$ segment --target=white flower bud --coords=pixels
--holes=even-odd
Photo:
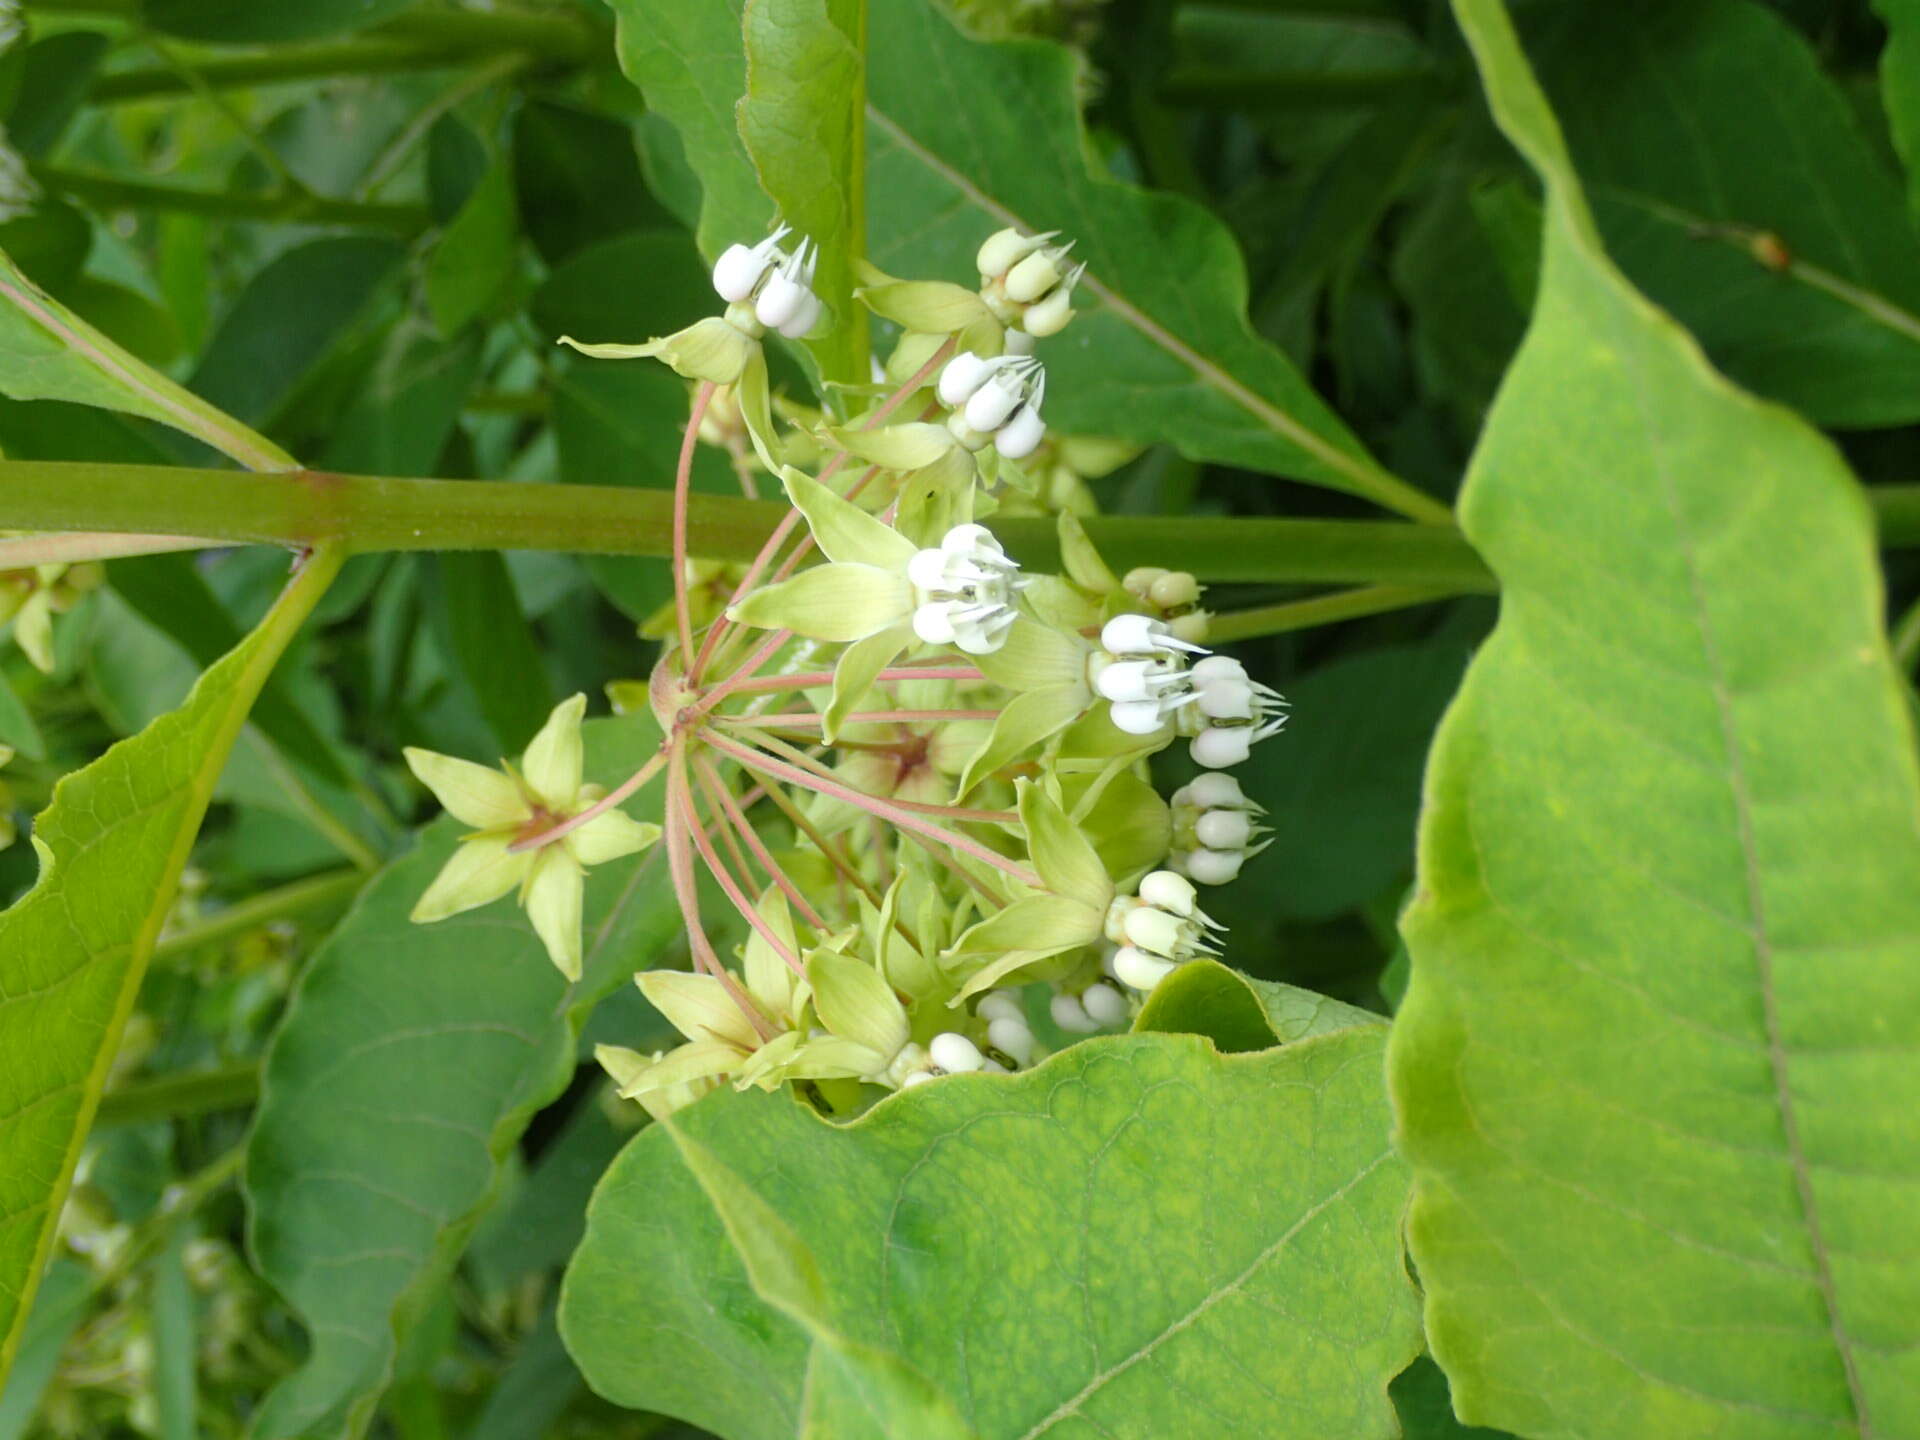
[[[1072,305],[1071,287],[1062,284],[1037,303],[1030,306],[1020,318],[1019,325],[1024,332],[1036,338],[1048,338],[1064,330],[1076,313]]]
[[[798,340],[806,338],[817,326],[825,308],[818,296],[809,290],[797,313],[785,323],[775,327],[780,334],[789,339]]]
[[[1080,998],[1085,1013],[1098,1025],[1104,1028],[1115,1027],[1127,1023],[1129,1008],[1125,998],[1117,989],[1103,983],[1096,983],[1088,988]]]
[[[1082,1034],[1091,1033],[1099,1028],[1099,1024],[1091,1018],[1078,997],[1063,992],[1053,996],[1050,1003],[1050,1012],[1055,1024],[1064,1031]]]
[[[1186,607],[1196,603],[1200,596],[1201,587],[1193,575],[1187,572],[1169,572],[1154,580],[1148,590],[1148,597],[1153,604],[1164,610]]]
[[[1209,726],[1191,741],[1189,749],[1194,763],[1213,769],[1220,769],[1244,763],[1249,758],[1254,729],[1246,726]]]
[[[1024,1013],[1017,997],[1012,991],[997,990],[988,993],[980,999],[976,1007],[977,1013],[990,1021],[1003,1018],[1024,1020]]]
[[[1151,955],[1135,947],[1127,946],[1117,951],[1113,958],[1115,977],[1130,988],[1143,992],[1150,992],[1163,978],[1177,967],[1174,962]]]
[[[1046,426],[1036,405],[1030,403],[1022,407],[994,436],[994,448],[1006,459],[1017,461],[1027,458],[1038,448],[1046,433]]]
[[[967,425],[976,431],[990,433],[998,429],[1022,402],[1025,393],[1017,376],[1003,369],[990,376],[965,404],[964,415]]]
[[[935,390],[941,403],[951,408],[961,407],[981,386],[996,368],[995,363],[968,350],[953,357],[942,370]]]
[[[1235,809],[1209,810],[1200,816],[1194,825],[1194,834],[1203,846],[1216,851],[1243,849],[1252,840],[1253,828],[1252,821],[1246,811]]]
[[[994,233],[981,246],[976,257],[977,270],[983,277],[996,278],[1005,274],[1023,257],[1047,243],[1058,231],[1028,237],[1012,227]]]
[[[911,1088],[938,1078],[932,1070],[922,1070],[910,1073],[903,1078],[902,1089]]]
[[[1106,622],[1101,631],[1101,647],[1113,655],[1152,655],[1163,651],[1182,652],[1204,655],[1208,653],[1203,647],[1187,643],[1172,636],[1165,623],[1145,615],[1128,613],[1115,616]]]
[[[1210,773],[1199,776],[1186,788],[1190,793],[1191,803],[1206,809],[1249,807],[1249,803],[1236,777],[1222,773]]]
[[[1122,588],[1138,598],[1145,600],[1149,598],[1152,584],[1171,573],[1163,567],[1141,566],[1128,571],[1121,581]]]
[[[1180,955],[1188,939],[1185,928],[1177,917],[1149,905],[1130,912],[1123,922],[1124,936],[1131,945],[1156,955],[1171,958]]]
[[[933,1037],[928,1046],[929,1056],[935,1066],[949,1074],[970,1072],[980,1069],[986,1059],[974,1043],[965,1036],[955,1032],[943,1032]]]
[[[1246,857],[1244,851],[1201,849],[1189,853],[1185,860],[1185,869],[1188,876],[1199,883],[1215,886],[1227,884],[1237,878],[1240,873]]]
[[[998,1018],[991,1021],[988,1030],[988,1038],[990,1045],[1009,1056],[1022,1066],[1030,1063],[1034,1050],[1034,1037],[1031,1030],[1023,1019]]]
[[[1062,277],[1057,261],[1058,253],[1041,250],[1027,255],[1014,265],[1006,275],[1005,286],[1008,298],[1023,304],[1038,301],[1057,285]]]
[[[1149,905],[1184,918],[1192,916],[1197,908],[1197,894],[1191,884],[1177,874],[1163,870],[1150,873],[1143,878],[1138,887],[1139,897]]]

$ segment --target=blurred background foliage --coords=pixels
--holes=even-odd
[[[0,0],[0,245],[38,284],[120,343],[319,467],[366,474],[667,486],[688,394],[663,368],[584,365],[552,343],[569,329],[637,338],[685,325],[713,303],[690,231],[700,194],[675,134],[616,68],[611,15],[594,0],[465,7],[428,0]],[[235,1174],[263,1052],[299,964],[427,808],[398,763],[403,744],[484,758],[516,752],[557,697],[648,672],[651,647],[634,628],[671,592],[662,561],[487,553],[358,557],[349,565],[238,748],[142,995],[18,1367],[0,1399],[0,1437],[228,1436],[304,1350],[300,1327],[248,1267]],[[1031,37],[1072,48],[1096,160],[1116,177],[1193,198],[1228,222],[1247,258],[1251,316],[1390,468],[1446,498],[1526,319],[1537,260],[1538,188],[1491,126],[1445,6],[1412,0],[952,0],[956,18],[982,37]],[[1865,0],[1558,0],[1519,8],[1527,37],[1627,272],[1686,321],[1730,374],[1834,427],[1868,482],[1919,474],[1920,387],[1847,384],[1855,350],[1895,377],[1920,372],[1920,341],[1825,333],[1757,226],[1785,224],[1742,174],[1767,132],[1681,156],[1654,130],[1618,130],[1618,95],[1681,86],[1679,104],[1730,115],[1743,85],[1774,86],[1788,131],[1811,133],[1849,208],[1910,236],[1874,72],[1883,37]],[[1297,723],[1242,776],[1271,811],[1277,842],[1216,900],[1239,967],[1384,1010],[1397,993],[1393,921],[1412,873],[1411,841],[1425,749],[1494,603],[1469,599],[1247,643],[1249,662],[1293,699]],[[526,1131],[487,1220],[404,1349],[377,1425],[393,1437],[660,1436],[693,1432],[599,1403],[582,1386],[553,1329],[554,1290],[590,1185],[638,1117],[610,1105],[590,1069]],[[57,779],[179,702],[200,669],[258,619],[286,573],[281,552],[244,550],[116,561],[57,618],[50,670],[0,650],[0,803],[24,826]],[[1091,488],[1109,512],[1367,516],[1360,501],[1150,447]],[[210,462],[188,439],[102,410],[0,399],[0,451],[10,458]],[[1747,74],[1689,70],[1688,27],[1741,26]],[[1820,262],[1896,296],[1920,293],[1909,251]],[[1456,1434],[1429,1366],[1396,1389],[1415,1435]],[[26,890],[36,865],[24,842],[0,852],[0,901]],[[1815,391],[1780,349],[1829,344],[1832,383]],[[1216,610],[1288,600],[1299,590],[1249,587],[1211,597]],[[722,493],[737,484],[725,454],[706,448],[696,483]],[[1676,215],[1677,196],[1720,194],[1726,214]],[[1920,574],[1894,556],[1895,601],[1908,601]],[[623,996],[623,1042],[647,1022]]]

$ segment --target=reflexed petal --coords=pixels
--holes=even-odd
[[[1083,683],[1017,691],[993,723],[992,729],[965,767],[957,792],[963,799],[975,784],[1073,723],[1090,702],[1090,690]]]
[[[1016,949],[1046,956],[1101,939],[1105,913],[1063,896],[1044,894],[1021,899],[970,928],[955,943],[952,954],[989,954]]]
[[[527,748],[521,764],[521,772],[532,791],[554,810],[565,812],[574,808],[581,786],[584,760],[581,724],[586,705],[585,694],[576,694],[555,707],[549,718]]]
[[[911,641],[910,628],[903,623],[876,632],[849,646],[836,662],[830,703],[824,713],[823,738],[829,742],[836,738],[846,715],[854,712],[868,693],[880,672],[894,662]]]
[[[904,569],[916,550],[914,544],[887,524],[790,466],[781,471],[783,483],[792,502],[804,515],[816,543],[829,560],[864,563],[885,569]]]
[[[650,970],[635,977],[638,987],[655,1008],[689,1040],[720,1040],[748,1053],[759,1046],[761,1037],[717,977],[678,971]]]
[[[516,854],[507,849],[511,839],[503,835],[480,835],[462,842],[414,907],[410,917],[415,923],[430,923],[482,906],[509,892],[527,876],[535,857],[532,852]]]
[[[768,1016],[776,1019],[791,1018],[795,985],[799,978],[756,928],[750,928],[744,947],[743,967],[747,989]],[[796,957],[800,950],[785,895],[777,888],[769,888],[761,898],[757,907],[760,917]]]
[[[508,829],[526,820],[530,813],[527,800],[513,780],[500,771],[464,760],[415,747],[407,747],[403,753],[412,772],[433,794],[447,813],[476,830]]]
[[[904,472],[918,471],[934,463],[958,447],[946,426],[927,422],[910,422],[876,429],[834,428],[831,433],[836,442],[855,457],[888,470]]]
[[[754,592],[728,611],[735,622],[766,629],[789,629],[807,638],[839,642],[859,640],[904,621],[913,608],[913,591],[904,574],[861,564],[831,563],[804,570],[784,582]]]
[[[1113,900],[1114,886],[1094,846],[1039,784],[1025,779],[1018,784],[1019,808],[1032,862],[1050,891],[1073,900],[1102,913]]]
[[[822,949],[808,957],[808,976],[814,992],[814,1004],[822,1023],[836,1036],[879,1053],[882,1068],[911,1038],[907,1014],[890,987],[870,965],[858,959]]]
[[[524,898],[525,909],[552,962],[570,982],[580,979],[582,959],[581,933],[584,883],[584,872],[563,847],[548,846],[540,850]]]
[[[51,597],[45,589],[40,589],[30,596],[14,617],[13,626],[14,639],[29,661],[42,672],[50,674],[54,667]]]
[[[815,1036],[805,1041],[783,1068],[784,1077],[790,1079],[857,1079],[882,1073],[891,1061],[892,1053],[882,1054],[870,1047],[835,1035]]]
[[[582,866],[592,867],[642,850],[656,842],[661,828],[656,824],[636,820],[617,807],[602,814],[568,835],[563,842]]]

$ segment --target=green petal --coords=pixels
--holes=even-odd
[[[782,583],[754,592],[727,612],[738,623],[769,629],[787,629],[812,639],[841,642],[859,640],[904,621],[913,609],[913,591],[904,574],[866,565],[832,563],[805,570]]]
[[[949,334],[994,318],[979,293],[956,283],[932,281],[904,281],[887,277],[857,289],[855,294],[876,314],[913,331]]]
[[[750,926],[743,953],[743,970],[748,991],[770,1017],[790,1016],[793,1009],[795,985],[799,978],[756,928]],[[762,896],[757,907],[760,918],[796,957],[800,949],[785,895],[777,888],[770,887]]]
[[[1113,899],[1115,889],[1095,848],[1040,785],[1025,779],[1018,783],[1019,808],[1032,862],[1051,892],[1076,901],[1103,915]]]
[[[581,724],[586,705],[585,694],[576,694],[556,706],[543,726],[528,746],[521,763],[521,773],[530,789],[550,808],[561,813],[570,812],[575,806],[582,781],[584,758]]]
[[[651,1004],[690,1041],[717,1040],[731,1044],[744,1051],[752,1051],[760,1044],[759,1035],[717,977],[677,971],[652,970],[637,975],[636,984]]]
[[[722,317],[709,317],[669,336],[653,339],[643,345],[583,344],[565,336],[559,341],[590,357],[616,359],[659,358],[684,377],[731,385],[740,380],[752,357],[759,353],[759,344]]]
[[[1096,942],[1102,934],[1106,913],[1075,900],[1054,894],[1038,894],[1019,900],[967,930],[954,944],[953,955],[993,954],[1014,949],[1030,952],[1033,959]]]
[[[1111,594],[1120,588],[1119,581],[1095,548],[1079,519],[1070,512],[1064,511],[1059,514],[1057,523],[1063,566],[1067,576],[1078,586],[1097,595]]]
[[[643,850],[654,843],[660,834],[660,826],[649,822],[640,822],[617,808],[605,812],[567,836],[563,843],[581,865],[591,867]]]
[[[808,974],[814,993],[814,1003],[823,1024],[836,1036],[877,1052],[885,1063],[909,1041],[910,1029],[905,1010],[886,982],[865,961],[821,949],[808,958]]]
[[[578,981],[581,972],[584,875],[579,865],[563,846],[548,846],[540,851],[523,899],[530,920],[554,964],[569,981]]]
[[[834,1035],[825,1035],[806,1040],[782,1067],[782,1077],[790,1079],[859,1079],[882,1072],[891,1061],[893,1052],[882,1054],[863,1044]]]
[[[1083,637],[1046,626],[1022,614],[1008,631],[1002,648],[976,661],[986,676],[1003,687],[1017,691],[1028,691],[1050,686],[1077,685],[1090,692],[1086,666],[1094,646]]]
[[[763,349],[755,346],[736,382],[735,397],[750,438],[761,461],[770,470],[778,474],[780,463],[777,454],[777,437],[772,416],[768,371]]]
[[[14,617],[13,632],[16,643],[31,663],[43,673],[50,674],[54,668],[51,598],[45,589],[38,589],[30,596]]]
[[[416,747],[408,747],[402,752],[412,772],[433,794],[447,813],[476,830],[508,829],[527,820],[530,814],[527,800],[513,780],[500,771],[465,760]]]
[[[1084,684],[1036,689],[1015,694],[1002,710],[983,744],[968,762],[957,790],[961,799],[983,779],[1070,725],[1091,701]]]
[[[917,547],[886,524],[792,467],[780,471],[788,496],[805,517],[814,540],[830,561],[856,562],[890,570],[904,570]]]
[[[530,873],[535,857],[535,852],[514,854],[508,848],[510,837],[503,835],[479,835],[462,842],[416,904],[409,918],[417,923],[430,923],[485,905],[513,890]]]

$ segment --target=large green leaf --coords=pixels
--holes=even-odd
[[[204,675],[183,706],[60,782],[32,834],[42,864],[39,883],[0,918],[0,1163],[0,1377],[10,1363],[54,1235],[75,1162],[101,1093],[121,1032],[215,785],[250,708],[274,665],[340,565],[337,553],[316,553],[254,634]]]
[[[723,1091],[677,1117],[674,1124],[782,1218],[818,1269],[824,1322],[848,1342],[887,1352],[943,1393],[986,1440],[1047,1435],[1382,1438],[1394,1432],[1385,1385],[1417,1349],[1412,1297],[1398,1249],[1403,1175],[1388,1146],[1377,1026],[1251,1055],[1225,1057],[1194,1036],[1146,1035],[1087,1041],[1014,1078],[954,1078],[905,1093],[843,1128],[827,1124],[789,1096]],[[562,1298],[562,1331],[591,1385],[616,1402],[679,1414],[733,1440],[794,1435],[809,1352],[806,1333],[758,1298],[711,1204],[663,1127],[640,1135],[602,1181]]]
[[[6,255],[0,253],[0,392],[16,400],[60,400],[124,412],[165,423],[196,437],[254,470],[292,470],[298,463],[273,444],[128,353],[35,286]]]
[[[1224,225],[1185,199],[1146,192],[1096,174],[1087,164],[1088,142],[1077,111],[1075,61],[1068,51],[1046,43],[978,43],[961,34],[930,0],[890,0],[869,14],[867,223],[870,258],[891,273],[974,282],[973,256],[984,237],[1005,225],[1064,232],[1090,267],[1080,293],[1086,313],[1042,352],[1049,365],[1048,415],[1061,430],[1173,443],[1189,455],[1330,484],[1430,518],[1443,518],[1443,508],[1383,471],[1278,350],[1254,334],[1247,321],[1245,267]],[[733,104],[745,87],[739,0],[664,5],[617,0],[622,64],[655,110],[679,127],[689,161],[706,186],[699,237],[707,253],[761,231],[769,212],[735,125]]]
[[[1534,5],[1525,35],[1610,249],[1633,282],[1695,333],[1717,365],[1741,384],[1794,405],[1823,425],[1873,427],[1920,420],[1920,246],[1898,184],[1804,38],[1768,7],[1750,0],[1618,0],[1604,5]],[[1776,236],[1785,254],[1769,258],[1754,251],[1763,236]]]
[[[1907,168],[1910,212],[1920,211],[1920,0],[1874,0],[1874,7],[1887,26],[1888,37],[1881,59],[1881,97],[1895,144]]]
[[[1134,1020],[1133,1030],[1197,1034],[1211,1038],[1220,1050],[1229,1054],[1256,1051],[1348,1028],[1384,1025],[1384,1017],[1310,990],[1248,976],[1215,961],[1202,959],[1183,965],[1156,986]]]
[[[246,1172],[251,1247],[259,1268],[308,1324],[312,1347],[304,1365],[269,1395],[253,1425],[263,1439],[362,1434],[394,1369],[396,1350],[452,1268],[494,1190],[501,1160],[534,1114],[562,1090],[574,1069],[576,1032],[593,1004],[651,958],[679,930],[678,914],[652,852],[598,868],[589,877],[586,899],[587,962],[583,981],[570,987],[552,966],[523,916],[505,901],[431,926],[412,925],[407,914],[452,851],[461,827],[444,819],[424,831],[419,847],[380,873],[309,965],[269,1053]],[[589,775],[617,783],[658,745],[652,722],[637,717],[587,725]]]
[[[831,331],[813,346],[827,380],[860,385],[869,382],[867,314],[853,299],[856,265],[865,253],[865,77],[863,53],[867,0],[748,0],[742,17],[747,87],[739,106],[738,127],[765,191],[779,206],[782,219],[820,246],[819,268],[814,287],[834,316]]]
[[[1920,1094],[1920,789],[1911,719],[1886,648],[1871,521],[1859,490],[1831,446],[1795,417],[1727,386],[1678,327],[1634,292],[1606,258],[1555,124],[1497,0],[1456,0],[1501,124],[1548,181],[1547,219],[1539,310],[1470,470],[1462,519],[1503,582],[1502,617],[1443,726],[1429,773],[1417,897],[1405,921],[1412,981],[1392,1034],[1390,1073],[1403,1147],[1417,1175],[1409,1241],[1427,1296],[1428,1338],[1463,1418],[1541,1437],[1920,1436],[1920,1272],[1915,1250]]]

